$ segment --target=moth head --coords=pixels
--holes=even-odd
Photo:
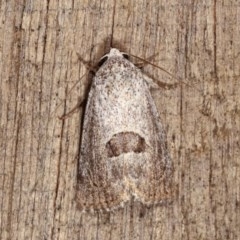
[[[99,60],[98,65],[100,68],[109,58],[113,57],[117,57],[116,56],[124,58],[128,60],[129,59],[129,55],[124,52],[120,52],[119,50],[115,48],[111,48],[110,52],[106,54]]]
[[[99,60],[98,65],[100,67],[108,60],[108,56],[106,55],[105,55]]]

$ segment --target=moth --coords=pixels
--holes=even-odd
[[[171,181],[173,168],[171,159],[168,152],[165,133],[156,107],[151,94],[150,89],[154,84],[153,80],[146,75],[129,60],[127,54],[120,52],[117,48],[112,48],[100,61],[101,65],[93,79],[88,96],[83,123],[79,160],[78,180],[77,189],[77,201],[79,209],[84,211],[93,210],[111,210],[122,206],[127,202],[133,199],[147,205],[159,203],[171,197]]]

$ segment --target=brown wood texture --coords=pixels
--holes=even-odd
[[[23,239],[129,239],[214,240],[239,239],[240,233],[240,84],[240,2],[236,0],[191,1],[187,0],[154,1],[141,0],[137,1],[115,0],[98,1],[76,0],[38,0],[32,1],[10,0],[0,2],[0,68],[1,72],[0,109],[0,239],[6,240]],[[77,105],[78,98],[86,96],[85,89],[89,80],[86,76],[87,68],[78,56],[93,64],[107,51],[109,42],[124,51],[145,58],[156,54],[152,61],[175,75],[179,80],[173,79],[162,71],[150,65],[144,66],[144,71],[156,80],[167,83],[178,83],[176,88],[155,90],[153,95],[167,133],[168,146],[174,165],[174,179],[176,191],[171,204],[149,208],[139,206],[131,203],[116,211],[107,213],[87,214],[80,213],[76,208],[75,191],[77,180],[77,156],[78,152],[82,110],[63,121],[57,118]],[[68,91],[77,81],[78,83],[65,100]]]

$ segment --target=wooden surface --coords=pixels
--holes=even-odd
[[[201,1],[155,1],[140,0],[136,1],[91,1],[79,0],[71,1],[41,0],[31,1],[12,0],[0,2],[0,66],[1,74],[0,109],[0,239],[105,239],[145,239],[197,240],[230,239],[240,239],[240,82],[240,4],[239,0]],[[88,80],[86,76],[82,77],[87,71],[86,65],[79,61],[78,55],[93,64],[109,49],[108,42],[124,51],[145,58],[155,54],[153,62],[171,72],[180,80],[172,79],[160,70],[149,65],[144,67],[144,72],[155,79],[167,83],[179,82],[177,88],[154,90],[153,95],[167,133],[169,150],[174,164],[174,180],[177,190],[171,204],[149,208],[145,208],[132,203],[115,212],[93,214],[82,214],[77,209],[74,197],[77,180],[77,158],[82,110],[62,122],[56,117],[76,106],[79,96],[84,96],[84,90]],[[80,81],[65,101],[68,90],[78,81]],[[63,104],[56,110],[57,105],[63,100]]]

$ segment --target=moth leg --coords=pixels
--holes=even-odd
[[[147,83],[151,89],[159,89],[160,87],[154,80],[145,74],[142,73],[144,79]]]
[[[142,73],[143,75],[144,80],[148,83],[149,87],[153,89],[157,89],[161,88],[168,89],[176,88],[178,84],[179,83],[167,83],[157,80],[154,81],[154,80],[145,74]]]
[[[82,62],[89,72],[91,72],[94,76],[97,71],[97,67],[92,65],[91,64],[91,63],[85,60],[81,57],[79,53],[77,53],[78,59]]]
[[[61,120],[64,120],[72,115],[81,107],[82,107],[82,106],[85,101],[86,100],[84,100],[79,97],[78,100],[78,102],[74,108],[67,113],[62,115],[63,116],[57,117]]]
[[[67,113],[62,115],[63,116],[57,117],[61,120],[63,120],[69,117],[73,114],[80,108],[86,103],[86,99],[82,98],[78,98],[78,102],[74,108]],[[85,93],[84,94],[89,92],[91,84],[90,84],[92,79],[95,74],[96,71],[94,70],[92,66],[88,65],[87,65],[88,71],[88,75],[87,73],[88,79],[88,83],[84,90]],[[84,64],[88,64],[83,59],[79,57],[81,61],[83,61]],[[73,85],[73,86],[68,93],[68,94],[72,91],[76,84]],[[82,75],[84,76],[87,74]],[[79,78],[82,79],[82,78],[83,77]]]

